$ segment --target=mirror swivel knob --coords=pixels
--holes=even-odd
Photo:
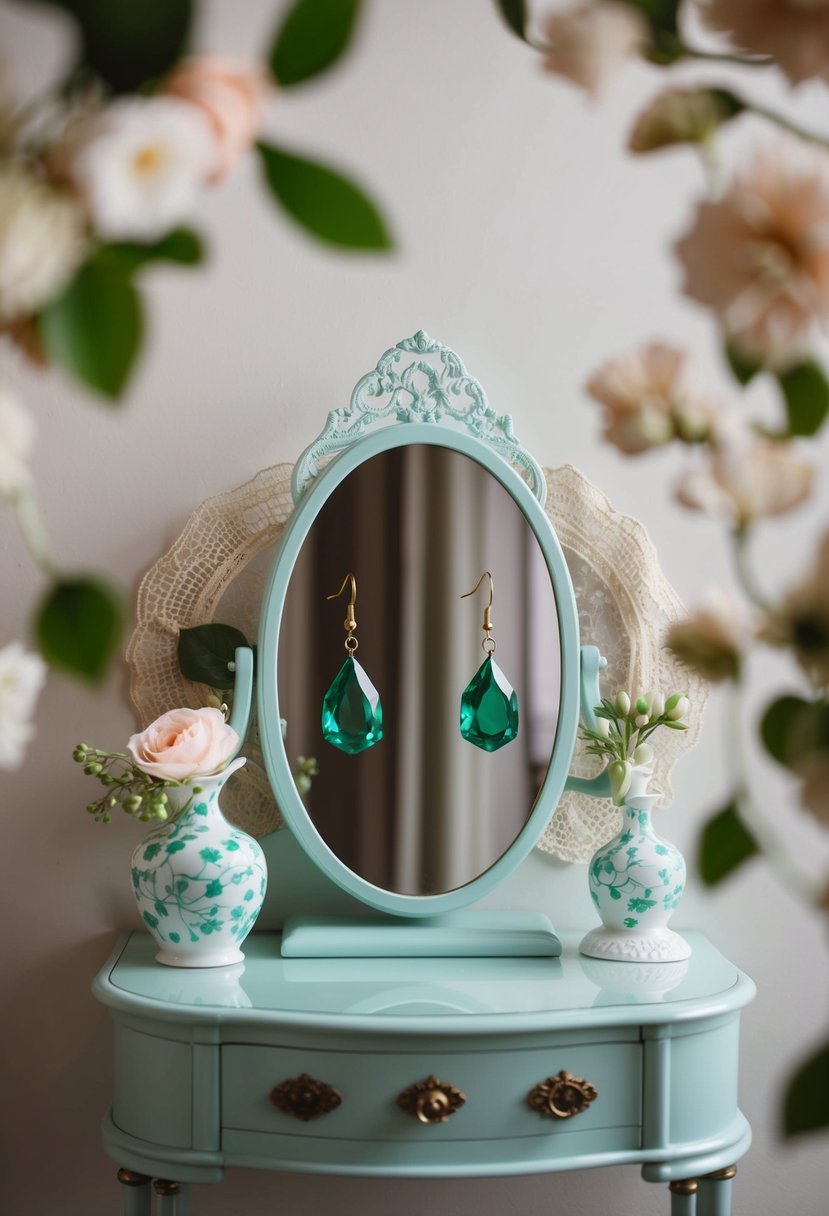
[[[418,1082],[409,1087],[398,1096],[397,1102],[401,1109],[425,1124],[444,1123],[466,1102],[466,1095],[457,1088],[431,1075],[426,1080]]]
[[[334,1088],[326,1083],[315,1079],[304,1073],[297,1077],[285,1080],[271,1090],[269,1097],[271,1102],[284,1113],[304,1122],[326,1115],[338,1107],[342,1100],[341,1094]]]
[[[563,1119],[570,1118],[583,1112],[598,1097],[598,1091],[590,1082],[574,1076],[566,1070],[562,1070],[539,1084],[529,1093],[527,1100],[529,1105],[541,1115]]]

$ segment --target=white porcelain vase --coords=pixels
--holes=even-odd
[[[594,958],[624,960],[634,962],[673,962],[688,958],[692,952],[684,939],[666,926],[680,899],[685,886],[686,868],[684,860],[677,848],[656,835],[651,824],[651,808],[657,797],[646,792],[651,770],[640,766],[633,769],[631,784],[623,809],[623,824],[617,836],[598,850],[589,864],[588,875],[591,896],[602,920],[602,926],[589,932],[579,945],[581,953]]]
[[[215,967],[236,964],[245,959],[240,946],[252,928],[261,907],[267,886],[267,866],[259,842],[225,820],[218,802],[223,783],[245,762],[241,757],[217,774],[197,777],[182,786],[166,788],[172,814],[169,820],[149,833],[133,852],[131,873],[134,895],[144,923],[160,947],[155,959],[160,963],[178,967]]]

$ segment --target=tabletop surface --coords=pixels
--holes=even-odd
[[[156,947],[147,934],[134,932],[122,939],[94,984],[96,996],[110,1007],[172,1020],[287,1022],[306,1025],[336,1025],[357,1029],[428,1030],[431,1023],[451,1032],[546,1029],[578,1017],[579,1025],[663,1022],[727,1012],[746,1004],[754,994],[753,984],[699,933],[685,934],[694,951],[690,959],[679,963],[633,963],[588,959],[577,954],[581,933],[562,934],[562,958],[281,959],[279,952],[280,934],[264,932],[252,935],[245,943],[245,962],[231,967],[200,969],[167,968],[154,962]]]

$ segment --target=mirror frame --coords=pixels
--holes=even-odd
[[[538,841],[564,789],[578,729],[580,663],[578,617],[570,575],[556,534],[539,500],[515,469],[487,443],[466,433],[432,423],[406,422],[384,427],[356,439],[321,471],[299,502],[286,527],[273,563],[263,601],[259,638],[257,710],[262,750],[268,777],[284,819],[313,863],[333,882],[362,903],[393,916],[428,917],[467,906],[491,892],[518,867]],[[523,827],[507,850],[485,871],[461,887],[431,895],[404,895],[375,886],[348,868],[322,839],[304,806],[294,783],[280,726],[278,683],[279,638],[286,596],[298,554],[323,504],[356,467],[385,451],[417,444],[444,447],[473,459],[499,481],[520,508],[539,544],[549,573],[556,606],[561,653],[561,694],[557,729],[547,773]]]

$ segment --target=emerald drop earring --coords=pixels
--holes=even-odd
[[[471,591],[460,597],[465,598],[476,593],[484,578],[489,578],[489,600],[484,610],[482,625],[483,635],[481,646],[487,657],[461,696],[460,717],[460,732],[463,738],[485,751],[493,752],[515,739],[518,733],[518,706],[516,694],[492,657],[497,644],[492,636],[492,607],[494,595],[494,585],[491,573],[485,570]]]
[[[362,667],[354,657],[359,644],[354,634],[356,629],[356,578],[350,571],[345,577],[339,591],[325,598],[329,600],[338,598],[350,580],[350,599],[344,624],[346,635],[344,642],[347,657],[324,696],[322,707],[322,733],[325,740],[346,754],[355,755],[377,744],[383,738],[382,707],[379,695]]]

